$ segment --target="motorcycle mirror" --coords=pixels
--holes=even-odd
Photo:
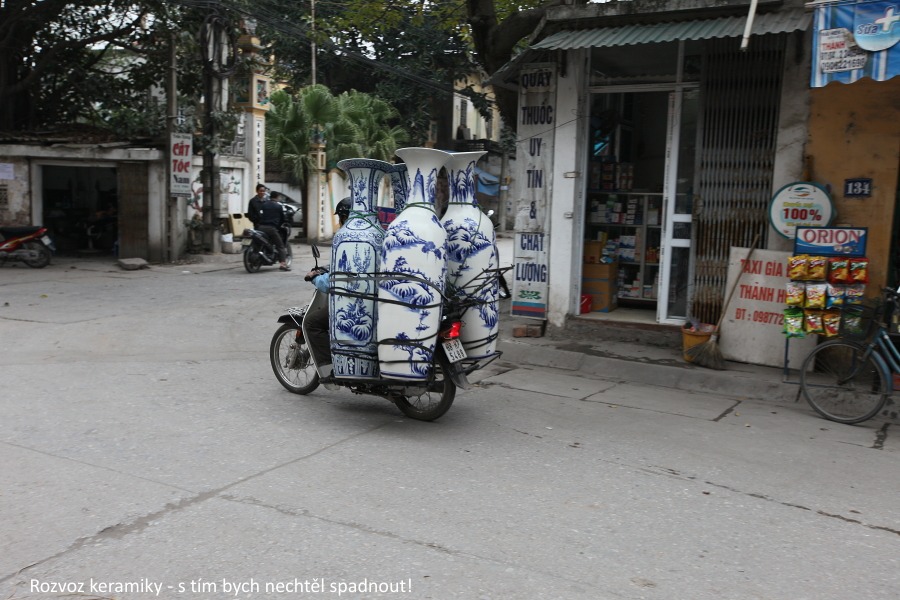
[[[315,266],[318,267],[318,260],[320,257],[320,252],[317,246],[318,245],[312,244],[311,249],[312,247],[312,253],[314,257],[315,261]]]

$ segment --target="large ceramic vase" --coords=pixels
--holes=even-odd
[[[393,166],[388,162],[365,159],[347,159],[337,164],[349,177],[352,206],[349,218],[333,237],[329,302],[329,319],[333,372],[336,377],[367,379],[378,377],[378,355],[376,334],[377,310],[377,289],[376,274],[379,270],[380,256],[384,238],[384,231],[379,222],[375,210],[380,182]]]
[[[469,358],[481,359],[494,354],[499,332],[499,307],[498,303],[499,285],[496,273],[490,272],[498,267],[494,226],[488,216],[484,214],[478,206],[475,191],[475,168],[477,161],[485,152],[454,153],[446,165],[449,176],[450,200],[442,221],[448,236],[448,295],[474,297],[479,303],[467,309],[462,316],[462,327],[460,338]]]
[[[400,163],[393,166],[389,173],[394,201],[394,207],[395,215],[398,215],[403,209],[407,203],[409,191],[409,180],[406,163]]]
[[[438,172],[451,157],[450,153],[428,148],[404,148],[395,153],[406,162],[409,178],[409,194],[406,206],[386,230],[381,258],[382,276],[379,284],[377,329],[379,366],[382,378],[421,380],[428,378],[441,318],[442,296],[447,271],[446,260],[446,233],[437,216],[434,204]]]

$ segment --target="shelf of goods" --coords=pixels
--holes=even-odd
[[[662,220],[662,194],[630,191],[589,192],[588,212],[586,221],[585,262],[591,262],[590,258],[595,255],[617,261],[618,265],[616,279],[618,299],[623,301],[656,302],[658,289]]]

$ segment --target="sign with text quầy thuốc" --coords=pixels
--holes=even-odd
[[[822,256],[834,256],[865,257],[867,241],[867,228],[813,227],[797,227],[794,248],[794,254],[806,254]]]

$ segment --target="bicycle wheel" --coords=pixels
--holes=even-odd
[[[843,340],[834,340],[818,345],[806,358],[801,370],[800,382],[803,393],[807,401],[816,412],[825,418],[839,423],[852,424],[870,419],[880,411],[892,389],[892,379],[866,346]]]

